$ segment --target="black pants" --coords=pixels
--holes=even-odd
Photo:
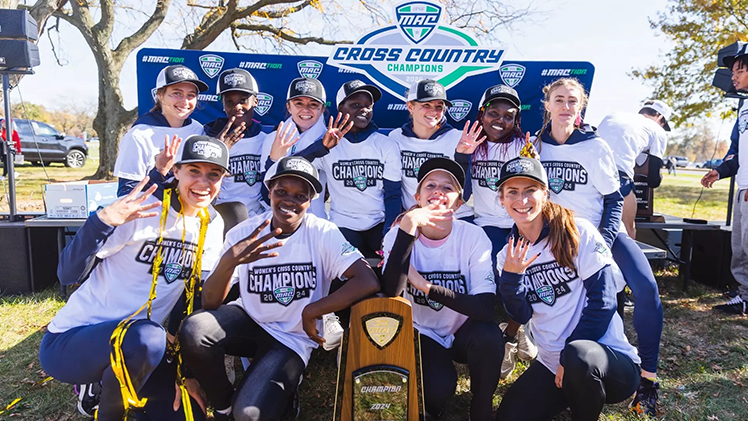
[[[247,208],[243,203],[237,202],[225,202],[214,206],[216,210],[221,216],[224,221],[224,236],[228,231],[239,223],[249,218],[248,217],[248,212]]]
[[[367,230],[363,231],[357,231],[340,227],[339,229],[346,239],[349,242],[363,254],[365,258],[375,258],[379,257],[376,252],[382,249],[382,244],[384,223],[383,222]]]
[[[224,366],[225,354],[254,358],[244,377],[243,382],[233,398],[233,415],[236,421],[277,420],[283,413],[289,400],[297,387],[305,366],[300,356],[274,338],[245,313],[243,309],[235,305],[223,305],[216,310],[196,312],[185,319],[180,330],[180,342],[184,361],[201,385],[213,407],[217,409],[224,409],[232,405],[233,388],[227,377]]]
[[[635,392],[640,382],[640,368],[627,356],[595,341],[579,340],[567,344],[564,353],[564,373],[562,390],[556,387],[554,374],[537,360],[517,379],[504,396],[496,416],[496,421],[527,420],[549,420],[569,406],[574,421],[586,420],[597,421],[605,403],[616,403],[625,400]]]
[[[455,339],[450,349],[445,348],[431,338],[421,334],[421,354],[423,373],[425,408],[428,413],[434,416],[438,416],[449,398],[454,395],[457,383],[457,374],[453,361],[468,363],[472,396],[470,411],[471,421],[488,421],[492,419],[492,399],[500,378],[500,368],[504,352],[504,344],[501,331],[495,323],[479,321],[470,319],[455,333]]]

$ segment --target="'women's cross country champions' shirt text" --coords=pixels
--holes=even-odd
[[[241,139],[231,147],[229,161],[230,174],[223,179],[221,190],[216,200],[216,204],[228,202],[241,202],[246,206],[250,216],[264,211],[260,203],[262,181],[261,154],[266,134],[260,131],[260,123],[254,123],[252,128],[257,128],[254,136]]]
[[[467,222],[455,219],[452,230],[444,244],[430,248],[416,238],[412,251],[411,264],[427,281],[458,293],[473,295],[485,293],[496,293],[491,255],[491,244],[489,239],[481,228]],[[469,317],[428,298],[425,294],[408,283],[404,295],[413,305],[413,315],[414,325],[420,333],[427,336],[447,348],[451,348],[454,338],[454,334]],[[385,268],[399,229],[399,225],[389,230],[383,241]]]
[[[350,266],[364,257],[344,237],[333,223],[306,212],[300,227],[289,237],[283,240],[283,246],[275,250],[280,256],[237,266],[234,271],[231,282],[240,282],[240,298],[231,304],[240,305],[247,314],[277,340],[298,354],[307,365],[312,351],[317,345],[303,330],[301,314],[305,306],[326,296],[330,287],[331,280],[341,277]],[[228,232],[224,246],[224,252],[250,235],[263,221],[272,218],[272,212],[267,212],[244,221]],[[270,231],[269,225],[259,234],[260,238]],[[271,239],[264,244],[273,244],[278,239]],[[317,329],[322,333],[322,326],[319,320]]]
[[[560,266],[551,252],[547,237],[530,246],[527,256],[541,255],[526,269],[517,293],[522,295],[532,309],[532,315],[528,324],[538,349],[538,361],[555,374],[567,339],[578,325],[588,301],[587,291],[584,282],[606,266],[615,264],[609,249],[598,230],[584,219],[575,218],[580,236],[579,251],[574,261],[576,270]],[[623,328],[623,321],[615,311],[604,335],[596,341],[627,355],[636,363],[640,362],[635,348],[628,343]],[[500,274],[503,270],[508,245],[497,255],[497,269]],[[506,295],[502,285],[502,297],[505,301],[513,298]]]
[[[472,154],[471,172],[473,199],[473,205],[475,213],[474,223],[480,226],[493,226],[501,228],[511,228],[514,224],[512,219],[501,205],[499,201],[497,183],[499,179],[502,165],[507,161],[519,156],[521,150],[524,145],[524,140],[520,138],[515,138],[507,144],[490,142],[486,141],[487,147],[487,156],[481,156],[477,153]]]
[[[565,144],[561,145],[554,144],[543,141],[540,154],[540,159],[547,173],[549,186],[552,201],[575,212],[575,216],[585,218],[595,226],[599,226],[602,218],[603,208],[603,196],[616,192],[620,189],[620,182],[613,154],[609,146],[601,139],[591,134],[586,138],[580,141],[574,141],[575,136],[581,136],[580,132],[576,129],[574,133]]]
[[[340,227],[358,231],[365,231],[384,221],[385,217],[384,192],[384,180],[401,181],[400,156],[395,142],[380,133],[374,132],[364,142],[352,143],[345,137],[323,157],[314,160],[313,164],[321,171],[328,175],[327,184],[330,191],[330,220]]]
[[[67,303],[57,314],[48,327],[49,332],[60,333],[75,327],[95,324],[107,321],[121,320],[131,315],[148,300],[152,282],[152,266],[158,250],[160,216],[137,219],[115,228],[95,256],[103,260],[94,268],[89,277],[70,297]],[[153,302],[151,321],[162,324],[184,290],[184,279],[190,276],[194,264],[200,225],[200,217],[183,217],[186,228],[185,240],[182,244],[183,219],[172,207],[169,211],[163,238],[162,263],[156,291],[158,296]],[[202,270],[210,270],[218,261],[224,221],[216,214],[208,225],[202,260]],[[135,318],[146,319],[146,311],[142,310]],[[144,204],[151,203],[156,199],[150,198]],[[154,209],[160,215],[162,207]]]
[[[401,157],[402,173],[402,202],[404,209],[408,210],[416,204],[415,195],[418,186],[417,177],[420,166],[429,159],[439,157],[456,158],[456,148],[462,135],[460,130],[449,128],[432,139],[418,139],[414,133],[405,133],[402,128],[396,128],[389,133],[389,138],[395,141],[399,147]],[[456,212],[457,219],[472,216],[472,209],[464,203]]]

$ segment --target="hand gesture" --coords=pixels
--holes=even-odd
[[[423,292],[428,296],[430,288],[429,282],[415,269],[412,264],[409,265],[408,278],[408,282],[415,288]]]
[[[706,174],[704,176],[701,180],[701,184],[706,188],[710,188],[714,185],[712,184],[718,180],[719,180],[719,173],[714,169],[712,169]]]
[[[477,120],[475,121],[471,128],[469,119],[464,126],[460,140],[456,148],[456,152],[464,154],[472,154],[475,150],[486,138],[486,135],[478,139],[478,137],[482,131],[482,127]]]
[[[341,113],[339,112],[334,122],[332,116],[330,116],[328,127],[322,140],[323,144],[327,149],[331,149],[336,146],[339,142],[350,130],[353,126],[353,121],[349,122],[349,115],[347,114],[343,117]]]
[[[141,182],[136,185],[130,193],[120,198],[116,201],[100,210],[97,213],[101,221],[113,227],[119,226],[136,219],[152,217],[157,215],[157,212],[147,212],[160,206],[162,202],[158,201],[145,205],[141,204],[152,195],[156,190],[158,186],[154,184],[147,190],[142,195],[138,196],[142,189],[149,182],[149,178],[147,175]]]
[[[178,148],[182,141],[183,140],[176,135],[174,135],[170,143],[168,136],[165,136],[165,140],[164,147],[161,151],[155,158],[155,167],[163,176],[167,175],[173,166],[176,156]]]
[[[302,314],[302,323],[303,329],[310,339],[311,339],[319,345],[322,345],[326,340],[320,336],[317,327],[317,320],[319,320],[323,317],[320,315],[318,316],[313,314],[309,309],[311,304],[309,304],[303,309]]]
[[[400,228],[411,235],[415,236],[417,230],[422,227],[430,227],[442,231],[446,230],[436,223],[453,219],[454,210],[444,208],[447,198],[445,197],[441,201],[432,203],[423,208],[416,208],[406,213],[400,224]]]
[[[235,116],[232,116],[227,123],[223,130],[217,135],[217,139],[224,143],[227,147],[229,149],[243,137],[243,133],[246,128],[246,124],[243,122],[238,126],[235,129],[231,130],[236,118]]]
[[[299,139],[295,125],[291,120],[284,128],[283,122],[278,128],[272,146],[271,151],[269,156],[271,160],[275,162],[288,155],[288,152],[291,148]]]
[[[511,237],[508,244],[507,255],[504,263],[503,270],[507,272],[520,274],[525,272],[525,271],[540,255],[540,253],[528,259],[526,258],[531,243],[523,237],[521,237],[515,242],[514,237]]]
[[[277,257],[279,253],[264,253],[275,248],[281,247],[283,243],[279,241],[268,245],[262,245],[267,241],[275,237],[283,231],[278,228],[259,238],[258,235],[263,229],[269,225],[270,220],[266,220],[252,232],[249,236],[235,244],[224,254],[224,258],[229,258],[234,266],[242,264],[249,263],[266,258]]]
[[[530,140],[530,132],[526,132],[525,143],[522,149],[521,148],[520,156],[529,158],[540,159],[538,154]]]
[[[192,378],[184,379],[184,383],[188,393],[196,402],[199,406],[204,414],[207,414],[206,405],[207,399],[204,392],[196,379]],[[175,399],[173,403],[173,411],[178,411],[181,406],[181,400],[182,394],[181,389],[175,381],[175,387],[176,391],[175,395]]]

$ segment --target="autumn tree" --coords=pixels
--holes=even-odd
[[[723,92],[711,85],[717,66],[717,50],[736,41],[746,41],[748,37],[748,0],[670,0],[666,11],[658,13],[656,17],[650,18],[650,26],[674,42],[675,47],[665,55],[659,63],[646,68],[632,70],[632,76],[643,80],[654,88],[652,96],[670,103],[676,111],[673,119],[676,125],[685,122],[693,123],[700,118],[715,116],[728,112],[733,104],[723,101]]]
[[[99,91],[96,116],[92,124],[101,141],[99,167],[94,177],[111,177],[118,149],[118,142],[136,118],[138,109],[125,109],[120,88],[120,76],[125,60],[163,25],[170,7],[179,8],[179,17],[165,33],[182,35],[180,48],[201,50],[207,47],[227,30],[236,48],[257,51],[283,51],[311,43],[329,45],[345,41],[340,39],[341,27],[351,28],[358,34],[362,29],[387,22],[390,18],[391,5],[384,2],[321,0],[257,0],[247,1],[231,0],[189,0],[172,4],[172,0],[157,0],[148,6],[138,1],[92,0],[38,0],[29,9],[42,30],[48,17],[58,18],[76,28],[82,35],[97,62]],[[491,36],[497,28],[506,27],[531,15],[534,10],[531,6],[513,8],[499,2],[484,0],[469,3],[450,0],[440,0],[444,5],[451,24]],[[125,12],[143,16],[131,31],[115,31],[115,25]]]

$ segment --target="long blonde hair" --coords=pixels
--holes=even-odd
[[[548,103],[551,99],[551,95],[553,91],[562,86],[565,86],[569,88],[577,89],[581,94],[580,100],[582,109],[586,107],[589,99],[583,85],[575,78],[560,78],[543,87],[542,91],[544,95],[543,103]],[[543,123],[537,138],[537,145],[542,148],[541,139],[547,127],[551,120],[551,115],[543,106]],[[581,128],[584,124],[580,115],[575,124],[575,128]]]

